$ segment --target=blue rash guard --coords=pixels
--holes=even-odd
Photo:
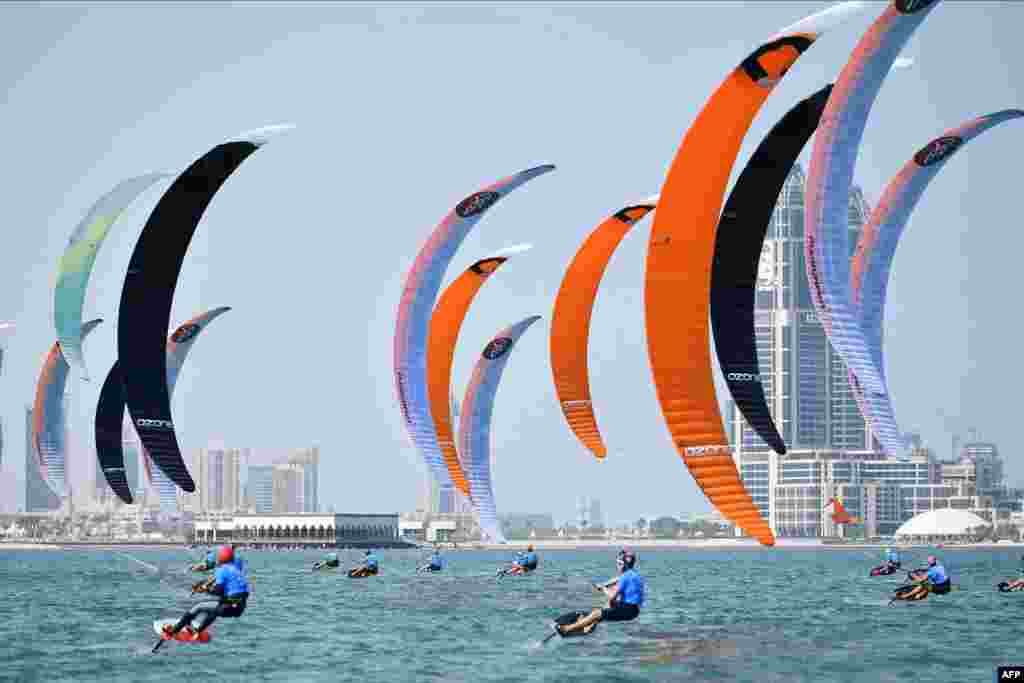
[[[948,582],[949,578],[944,567],[940,564],[936,564],[928,569],[927,574],[927,578],[930,583],[934,585],[940,585]]]
[[[436,570],[441,570],[443,567],[443,561],[440,555],[434,554],[430,559],[429,565],[431,569]]]
[[[245,577],[234,563],[228,563],[219,566],[215,572],[213,588],[215,592],[225,597],[230,598],[249,593],[249,586]]]
[[[216,555],[215,551],[211,550],[207,553],[205,561],[206,565],[208,569],[212,569],[216,567]]]
[[[893,563],[899,563],[899,557],[897,551],[889,550],[886,556],[886,560]]]
[[[525,568],[532,569],[536,567],[538,561],[537,556],[535,552],[528,552],[521,556],[521,561],[518,563]]]
[[[629,569],[621,574],[618,579],[618,595],[622,604],[634,605],[640,607],[643,605],[645,588],[643,579],[634,569]]]
[[[365,565],[367,568],[374,569],[378,569],[378,561],[375,555],[371,554],[365,557]]]

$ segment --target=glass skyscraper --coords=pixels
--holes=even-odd
[[[762,383],[772,415],[787,446],[792,449],[830,449],[863,450],[871,447],[869,432],[850,387],[845,364],[831,346],[815,311],[806,277],[804,250],[804,173],[799,165],[795,165],[782,190],[770,223],[760,260],[755,305],[755,330]],[[737,453],[766,451],[770,448],[749,426],[734,403],[729,401],[730,434]],[[854,186],[850,196],[849,220],[851,256],[869,212],[861,190]]]
[[[274,465],[253,465],[248,467],[248,473],[247,486],[250,500],[256,513],[270,513],[274,512],[273,499]]]
[[[203,512],[218,511],[235,512],[241,503],[240,478],[240,469],[242,460],[247,458],[247,453],[241,449],[213,448],[205,448],[198,451],[194,460],[193,473],[197,475],[196,482],[199,498],[199,510]]]
[[[760,375],[770,411],[788,449],[863,450],[871,448],[870,432],[850,388],[846,366],[832,347],[817,316],[807,281],[804,248],[804,204],[805,174],[797,163],[785,182],[771,218],[760,258],[755,298],[755,331]],[[743,481],[765,519],[770,519],[771,488],[780,482],[773,482],[769,447],[746,422],[731,399],[728,403],[729,433]],[[871,213],[861,190],[856,186],[851,190],[849,208],[850,252],[852,257],[862,227]]]
[[[4,356],[7,336],[14,331],[14,324],[7,322],[0,322],[0,376],[2,376]],[[3,471],[3,448],[4,444],[3,423],[2,415],[0,418],[0,475]]]
[[[127,435],[123,437],[122,444],[126,478],[131,491],[141,500],[144,496],[144,489],[141,485],[140,471],[141,449],[141,445],[137,439],[132,436]]]

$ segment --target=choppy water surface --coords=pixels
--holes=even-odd
[[[998,594],[992,585],[1017,573],[1020,551],[946,551],[942,558],[962,589],[920,603],[885,606],[901,576],[869,579],[865,574],[879,557],[874,551],[765,550],[641,550],[639,568],[648,582],[647,605],[639,619],[629,624],[603,624],[592,637],[537,644],[558,612],[598,605],[599,596],[589,591],[590,580],[605,580],[614,570],[614,551],[544,551],[540,569],[530,576],[495,579],[494,571],[510,554],[476,551],[448,552],[449,568],[441,574],[415,575],[413,569],[425,556],[416,551],[382,551],[382,575],[362,580],[308,570],[320,552],[246,553],[255,590],[243,619],[217,621],[210,645],[169,643],[152,656],[153,620],[178,615],[189,606],[188,587],[197,578],[183,570],[198,554],[184,551],[129,551],[132,557],[160,569],[159,573],[115,551],[0,551],[0,680],[150,681],[217,680],[357,681],[626,681],[677,680],[700,681],[989,681],[995,664],[1024,664],[1024,593]],[[360,553],[347,551],[342,557],[355,565]]]

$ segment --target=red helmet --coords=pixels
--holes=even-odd
[[[229,546],[222,546],[219,550],[217,555],[217,559],[218,563],[223,564],[227,563],[232,562],[234,558],[234,554],[233,549]]]

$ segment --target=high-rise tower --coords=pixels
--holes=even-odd
[[[760,259],[755,305],[755,329],[761,378],[772,415],[789,449],[819,448],[858,450],[871,448],[870,434],[849,384],[846,366],[832,347],[816,315],[805,274],[804,243],[804,172],[796,164],[786,181],[772,216]],[[737,407],[729,401],[730,430],[737,453],[770,450],[768,446],[745,421]],[[851,237],[851,254],[870,212],[861,190],[855,186],[850,195],[849,226]]]
[[[14,323],[6,322],[0,322],[0,378],[2,378],[3,372],[3,364],[7,341],[8,336],[14,331]],[[3,422],[2,415],[0,415],[0,475],[3,471],[3,449],[4,443]]]
[[[862,450],[872,448],[874,443],[850,386],[846,367],[840,356],[832,347],[816,314],[806,277],[804,249],[804,173],[799,165],[795,165],[784,185],[773,213],[761,254],[755,297],[755,330],[760,374],[770,411],[788,449]],[[744,482],[763,516],[768,520],[770,493],[769,460],[771,449],[746,422],[731,399],[728,403],[729,432]],[[860,189],[855,186],[851,191],[849,209],[851,256],[870,211]]]

